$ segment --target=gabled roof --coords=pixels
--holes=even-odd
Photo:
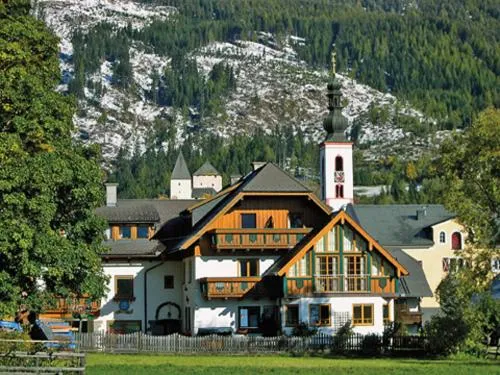
[[[245,178],[246,181],[243,185],[241,191],[246,192],[311,192],[311,190],[284,171],[272,163],[266,163],[254,172],[252,178]]]
[[[347,210],[355,220],[373,236],[378,242],[384,246],[411,247],[415,246],[428,247],[433,245],[433,241],[431,235],[431,227],[439,223],[446,221],[455,217],[456,215],[448,211],[441,205],[424,205],[412,204],[410,205],[348,205]],[[418,217],[417,213],[418,210],[426,212]]]
[[[208,161],[206,161],[198,170],[193,173],[193,176],[219,176],[220,174],[212,164]]]
[[[174,251],[187,248],[203,235],[206,228],[217,218],[226,212],[245,196],[277,193],[286,195],[306,196],[315,203],[329,215],[332,210],[318,199],[307,187],[303,185],[290,175],[280,169],[272,163],[266,163],[265,165],[251,172],[236,184],[229,187],[220,192],[217,196],[197,206],[191,210],[193,230],[191,234],[182,239],[171,251]],[[160,234],[155,236],[155,238],[163,239]]]
[[[191,175],[187,166],[187,164],[181,151],[179,153],[170,179],[179,180],[191,179]]]
[[[300,244],[297,248],[293,256],[288,257],[288,261],[283,265],[277,273],[279,276],[283,276],[293,264],[301,258],[315,243],[338,223],[342,223],[346,222],[350,224],[356,232],[364,238],[368,242],[370,251],[374,248],[386,258],[390,263],[394,265],[399,276],[408,274],[408,270],[393,257],[389,251],[385,249],[359,225],[349,214],[344,211],[339,211],[331,215],[332,216],[331,220],[313,236],[309,237],[308,241],[302,242]]]

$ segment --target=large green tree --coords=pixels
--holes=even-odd
[[[470,129],[462,133],[458,133],[450,140],[442,145],[440,164],[446,186],[445,193],[445,203],[449,209],[455,212],[468,231],[468,245],[463,255],[470,258],[471,267],[468,271],[472,285],[480,286],[481,282],[486,287],[491,277],[491,260],[500,256],[497,246],[500,240],[500,110],[491,107],[480,114]]]
[[[74,101],[54,91],[60,77],[58,62],[58,40],[42,23],[29,15],[30,2],[26,0],[0,1],[0,232],[0,316],[11,314],[22,304],[34,309],[40,308],[50,302],[55,296],[90,295],[96,299],[104,293],[105,278],[98,255],[104,251],[101,246],[104,222],[93,213],[102,200],[102,174],[98,149],[83,146],[74,141],[72,119]]]

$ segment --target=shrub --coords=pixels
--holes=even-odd
[[[431,318],[431,320],[424,325],[424,332],[428,339],[427,350],[429,354],[436,355],[448,355],[458,352],[460,345],[465,339],[468,333],[468,329],[466,323],[459,317],[452,317],[437,315]]]
[[[353,331],[351,326],[351,322],[349,319],[342,327],[338,329],[333,339],[332,351],[340,354],[346,351],[349,338],[353,335]]]
[[[380,355],[382,350],[382,341],[380,336],[376,334],[369,334],[365,336],[364,336],[361,347],[361,351],[363,355],[374,356]]]
[[[308,326],[306,322],[302,322],[295,326],[292,333],[293,336],[304,337],[315,335],[317,332],[317,328]]]

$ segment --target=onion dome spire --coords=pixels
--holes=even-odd
[[[348,126],[348,120],[342,114],[342,108],[341,99],[342,95],[341,90],[342,86],[340,82],[336,77],[336,55],[335,51],[332,51],[332,56],[331,60],[332,66],[331,77],[327,87],[328,106],[329,112],[323,122],[323,126],[327,133],[326,141],[343,142],[349,142],[345,135],[345,131]]]

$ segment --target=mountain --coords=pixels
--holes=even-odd
[[[333,39],[338,58],[339,77],[347,103],[344,113],[351,123],[351,132],[366,160],[376,160],[390,154],[416,159],[421,153],[434,148],[448,133],[447,128],[466,126],[473,114],[484,106],[498,103],[498,55],[487,43],[499,33],[487,27],[499,23],[492,1],[450,4],[433,7],[433,1],[307,1],[303,0],[247,1],[215,0],[195,1],[37,0],[33,10],[61,39],[61,68],[64,78],[58,90],[74,93],[79,99],[79,109],[74,119],[82,138],[101,144],[105,158],[111,162],[123,147],[144,151],[156,123],[168,123],[170,138],[179,146],[191,133],[202,132],[230,138],[238,134],[251,134],[257,129],[269,134],[278,128],[290,127],[304,135],[308,141],[318,142],[323,137],[322,120],[326,113],[325,89],[329,74],[326,69]],[[441,76],[448,79],[446,83],[438,82]],[[469,21],[460,20],[465,13]],[[449,52],[453,58],[441,55]]]

